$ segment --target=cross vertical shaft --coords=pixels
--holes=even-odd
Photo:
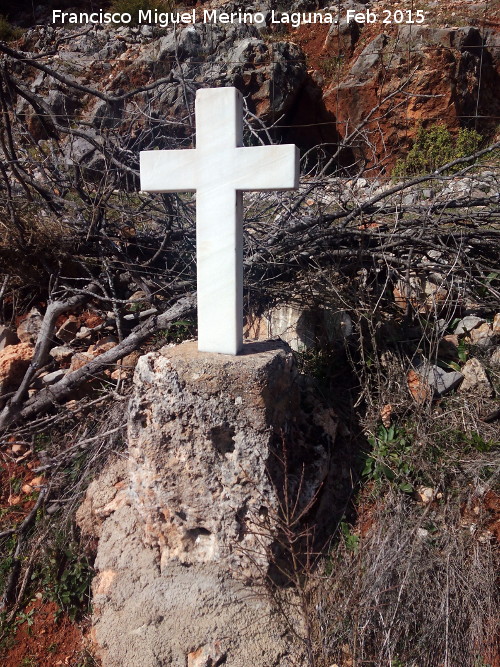
[[[197,292],[198,296],[198,347],[199,351],[237,354],[242,349],[243,317],[243,219],[242,190],[257,190],[292,189],[298,187],[298,150],[293,145],[243,148],[243,102],[241,94],[234,88],[198,89],[196,100],[196,148],[182,151],[146,151],[141,153],[141,190],[156,192],[196,191]]]
[[[234,149],[243,143],[242,121],[243,115],[241,95],[234,89],[205,89],[198,92],[196,103],[196,149],[203,164],[208,165],[199,176],[196,208],[198,319],[198,347],[200,351],[217,351],[236,355],[242,348],[243,312],[243,225],[242,192],[234,188]]]

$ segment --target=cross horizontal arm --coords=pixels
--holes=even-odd
[[[235,174],[231,184],[238,190],[259,191],[296,189],[299,185],[299,149],[294,145],[270,145],[272,146],[241,147],[235,148]]]
[[[140,171],[141,191],[168,193],[166,192],[194,191],[197,189],[197,152],[194,148],[184,150],[160,150],[144,151],[140,153]]]

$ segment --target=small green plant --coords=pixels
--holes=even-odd
[[[179,320],[171,324],[169,328],[161,331],[155,336],[155,341],[160,344],[171,343],[179,344],[196,336],[196,326],[194,322],[190,320]]]
[[[460,364],[463,364],[466,362],[469,356],[471,348],[471,344],[467,341],[465,339],[461,339],[458,344],[457,349],[457,353],[460,363],[455,362],[457,361],[442,362],[437,364],[446,370],[451,369],[461,373],[461,368]]]
[[[410,480],[414,472],[410,462],[410,455],[412,446],[403,430],[399,429],[393,424],[388,428],[381,425],[376,435],[369,436],[368,440],[373,450],[366,456],[363,475],[366,479],[375,481],[378,485],[387,481],[395,486],[401,491],[408,493],[413,492],[414,487]]]
[[[462,431],[458,431],[453,432],[452,436],[456,445],[460,447],[460,450],[464,453],[472,453],[476,451],[484,453],[488,453],[500,448],[500,442],[497,440],[486,440],[477,432],[466,433]]]
[[[127,307],[128,312],[133,313],[139,313],[144,311],[148,309],[149,305],[146,303],[142,301],[137,301],[139,302],[134,302],[128,305],[128,309]]]
[[[326,56],[321,59],[319,67],[322,74],[326,77],[330,77],[334,75],[342,66],[344,62],[345,58],[344,54],[334,55]]]
[[[65,471],[69,478],[70,482],[75,482],[80,476],[85,465],[87,458],[86,452],[82,452],[81,454],[72,459],[68,467],[65,468]]]
[[[13,41],[17,39],[23,34],[21,29],[10,24],[8,20],[2,15],[0,15],[0,41]]]
[[[10,481],[10,483],[11,489],[13,493],[18,493],[20,490],[22,483],[22,479],[18,477],[12,477]]]
[[[49,551],[40,571],[32,576],[43,586],[45,599],[56,603],[61,611],[65,611],[72,621],[88,610],[90,602],[90,585],[93,575],[93,570],[87,557],[81,553],[76,544],[72,543],[65,545],[56,543]]]
[[[10,535],[2,547],[2,556],[0,560],[0,591],[4,591],[8,576],[14,560],[14,553],[17,543],[17,539],[15,535]]]
[[[463,340],[460,340],[457,348],[457,352],[460,362],[464,363],[467,361],[469,354],[470,349],[470,345],[464,340],[466,339],[461,339]]]
[[[20,663],[22,667],[37,667],[37,662],[35,658],[31,656],[27,656],[25,657],[24,657],[21,663]]]
[[[21,611],[17,613],[15,622],[16,626],[21,625],[25,623],[27,624],[28,634],[31,635],[31,629],[33,625],[34,621],[34,609],[31,609],[29,612]]]
[[[360,537],[352,532],[351,527],[347,522],[341,521],[339,526],[342,537],[344,541],[345,546],[348,551],[357,552],[359,548],[360,542]]]
[[[482,138],[480,134],[474,130],[461,128],[455,138],[444,125],[434,125],[426,130],[420,125],[413,145],[405,159],[397,161],[392,173],[394,178],[399,178],[415,176],[432,172],[453,160],[473,154],[479,148]],[[449,174],[458,171],[462,166],[458,165],[450,170]]]
[[[483,657],[477,657],[475,663],[474,662],[474,667],[492,667],[490,662],[486,662]]]
[[[74,667],[98,667],[98,664],[95,659],[91,653],[89,653],[87,649],[83,649],[82,653],[78,656],[75,663],[74,662]]]
[[[481,284],[477,287],[476,292],[479,298],[483,299],[489,296],[493,292],[499,288],[500,284],[500,273],[495,271],[496,272],[491,272],[482,280]]]
[[[317,385],[320,390],[327,390],[330,384],[333,372],[334,358],[330,350],[317,347],[306,348],[296,353],[295,356],[300,373],[312,377],[316,381]]]
[[[46,449],[51,442],[52,439],[50,434],[46,432],[36,432],[33,437],[33,449],[37,452]]]

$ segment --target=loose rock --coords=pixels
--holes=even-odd
[[[471,358],[466,363],[462,369],[464,380],[460,388],[460,392],[473,392],[475,396],[490,397],[493,395],[493,389],[483,366],[477,358]]]
[[[14,331],[8,327],[4,325],[0,325],[0,351],[6,347],[10,345],[14,345],[20,342],[18,337]]]
[[[74,353],[74,351],[71,347],[67,346],[55,346],[50,350],[49,354],[55,361],[59,363],[63,363],[67,361],[71,358]]]
[[[64,322],[61,326],[56,333],[56,337],[61,340],[65,343],[69,343],[75,338],[78,331],[80,327],[80,321],[76,316],[70,315]]]
[[[17,335],[21,343],[26,343],[31,345],[35,345],[42,323],[43,319],[39,309],[33,308],[17,327]]]
[[[454,333],[457,335],[462,335],[467,333],[471,331],[476,327],[487,321],[483,318],[479,317],[475,315],[468,315],[459,322],[456,327]]]
[[[463,374],[457,371],[447,371],[436,365],[425,362],[417,369],[418,375],[425,381],[427,382],[430,388],[433,393],[434,397],[440,397],[457,388],[463,380]]]
[[[488,323],[484,322],[484,323],[477,327],[473,329],[467,337],[467,340],[470,340],[472,344],[476,345],[482,349],[488,349],[494,346],[498,335],[494,333],[493,329],[491,327]]]
[[[28,367],[33,355],[34,349],[32,345],[26,342],[15,345],[11,345],[0,351],[0,395],[9,391],[16,389],[19,385]]]

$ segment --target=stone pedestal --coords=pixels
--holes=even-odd
[[[85,503],[79,511],[81,529],[99,536],[93,592],[94,613],[93,634],[104,667],[169,665],[186,666],[225,664],[237,667],[296,664],[296,649],[282,617],[263,594],[262,584],[279,555],[280,523],[286,495],[298,511],[315,501],[329,470],[329,449],[335,435],[336,422],[332,414],[305,396],[290,350],[280,342],[247,344],[239,357],[197,352],[197,344],[189,342],[140,357],[136,370],[128,426],[128,461],[117,464],[118,482],[112,483],[109,471],[91,486]]]
[[[163,350],[161,355],[148,355],[139,361],[135,378],[136,392],[131,408],[129,424],[129,466],[131,491],[138,511],[143,518],[148,542],[159,549],[161,568],[171,561],[187,564],[206,562],[225,562],[227,567],[249,573],[254,565],[266,569],[266,553],[272,536],[257,533],[256,523],[268,516],[276,516],[279,510],[279,490],[273,487],[279,480],[270,478],[281,454],[282,435],[289,432],[298,415],[299,391],[295,367],[290,353],[281,343],[260,343],[245,346],[243,355],[237,357],[198,352],[194,342]],[[244,556],[252,553],[252,560]]]

